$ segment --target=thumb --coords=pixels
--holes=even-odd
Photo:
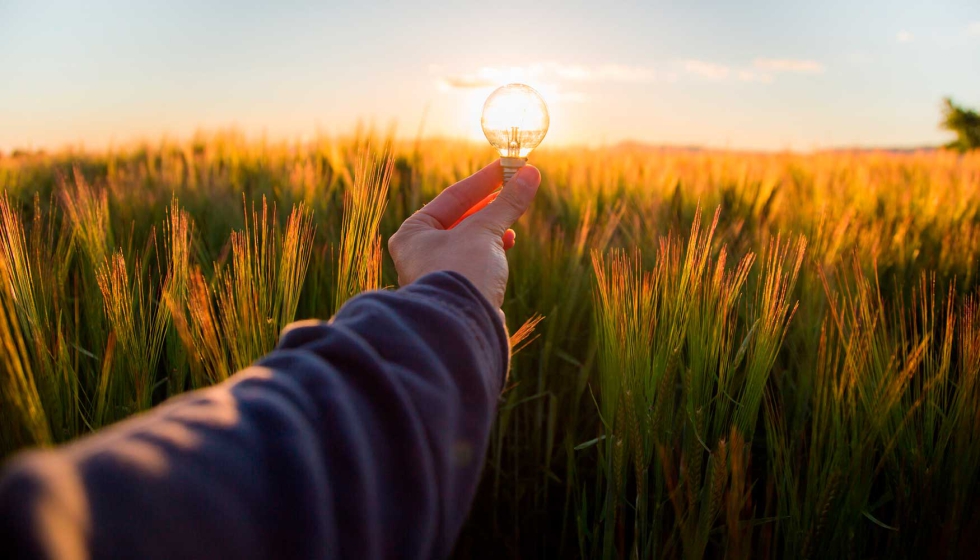
[[[473,216],[474,221],[487,229],[496,236],[502,236],[507,229],[517,221],[530,205],[534,198],[540,184],[541,178],[540,173],[534,166],[524,165],[518,172],[503,188],[493,202]]]

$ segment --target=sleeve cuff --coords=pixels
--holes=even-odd
[[[509,368],[510,356],[509,335],[498,311],[465,276],[453,271],[440,271],[425,275],[414,282],[400,289],[399,292],[432,300],[461,314],[465,323],[484,351],[488,360],[495,364],[497,387],[497,393],[501,391]]]

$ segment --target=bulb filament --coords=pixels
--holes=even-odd
[[[508,150],[508,157],[520,157],[519,127],[510,127]]]

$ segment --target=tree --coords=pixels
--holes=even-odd
[[[949,98],[944,98],[943,103],[943,119],[941,123],[941,127],[956,134],[958,138],[945,146],[950,149],[954,149],[962,152],[980,148],[980,114],[973,110],[958,106]]]

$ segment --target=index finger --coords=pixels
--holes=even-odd
[[[442,229],[448,229],[464,215],[472,207],[482,201],[485,197],[502,184],[503,175],[499,160],[488,165],[479,171],[447,188],[429,203],[421,208],[417,213],[429,218]]]

